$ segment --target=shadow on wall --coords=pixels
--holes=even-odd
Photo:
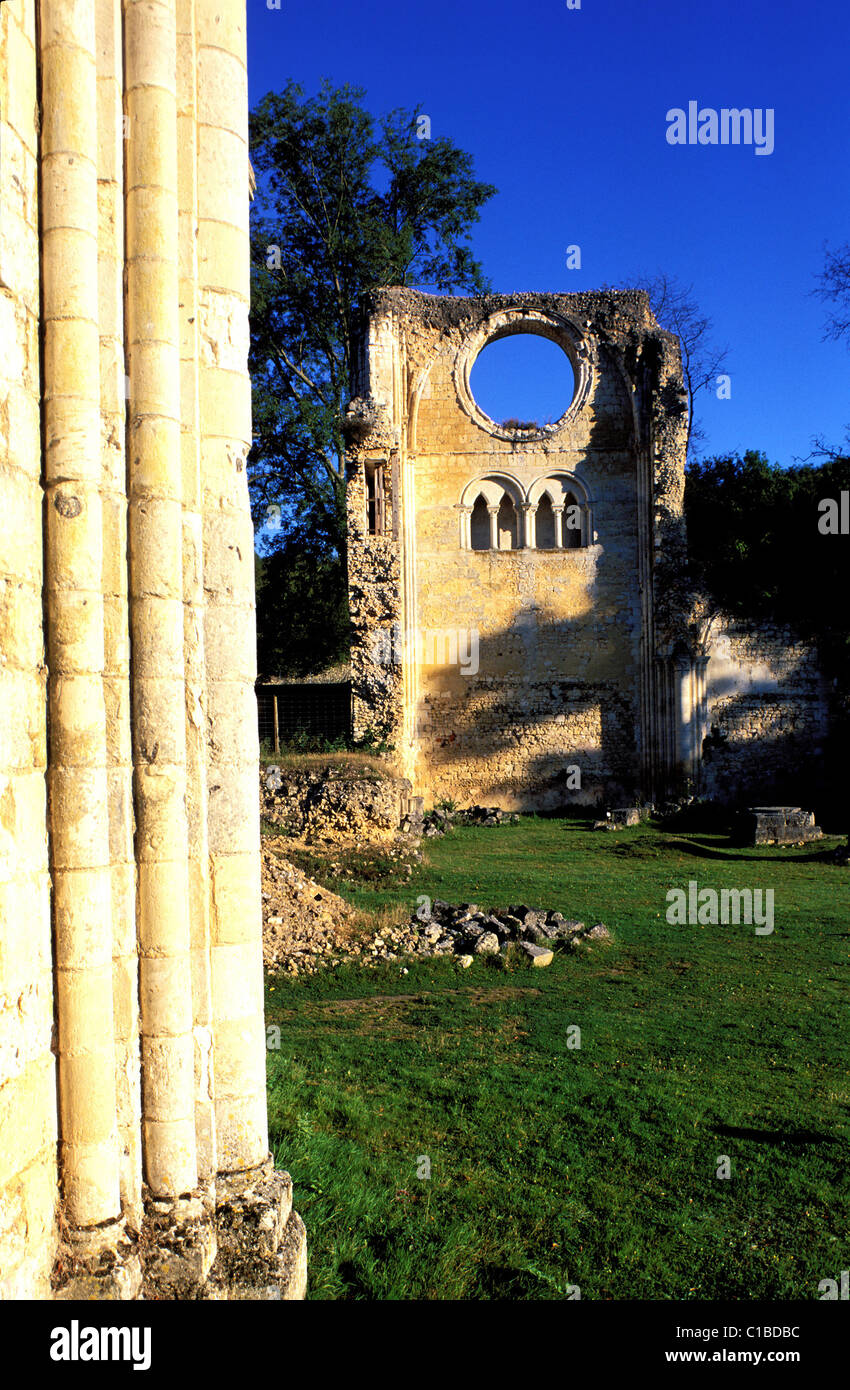
[[[715,711],[708,734],[703,742],[702,793],[727,806],[760,804],[793,805],[818,811],[818,819],[836,799],[836,766],[844,766],[831,755],[836,736],[821,722],[817,705],[810,711],[801,710],[799,702],[776,695],[761,699],[750,694],[740,694],[725,702],[721,712]]]
[[[459,804],[482,801],[518,810],[548,810],[570,806],[598,806],[607,801],[634,800],[640,784],[638,685],[631,640],[624,651],[615,626],[590,617],[585,622],[551,621],[545,614],[526,611],[514,627],[478,638],[477,672],[464,675],[457,666],[428,666],[428,692],[420,697],[417,728],[419,777],[433,799],[449,796]],[[569,653],[579,650],[578,660],[571,666]]]
[[[419,700],[419,775],[432,800],[449,797],[462,806],[476,800],[525,811],[634,803],[642,793],[637,667],[623,662],[623,679],[607,678],[590,669],[552,676],[493,674],[523,638],[519,628],[480,638],[478,674],[464,676],[454,667],[430,668],[431,690]],[[847,738],[828,721],[818,692],[783,691],[781,682],[769,693],[742,692],[724,697],[721,709],[714,709],[695,792],[729,807],[756,804],[788,804],[816,810],[820,821],[835,820],[840,793],[838,773],[846,764]],[[545,626],[556,644],[568,652],[580,625],[563,621]],[[607,666],[604,649],[599,651],[599,665]]]
[[[509,517],[503,516],[504,500],[495,518],[496,543],[509,547],[494,554],[489,515],[475,517],[474,507],[487,485],[469,482],[462,498],[470,507],[470,567],[481,581],[470,588],[486,604],[489,591],[496,612],[512,590],[519,610],[509,625],[493,631],[493,618],[467,604],[453,607],[478,632],[477,671],[464,675],[449,666],[428,667],[417,708],[417,781],[431,800],[449,797],[459,804],[498,803],[506,809],[531,811],[634,801],[641,786],[639,667],[641,609],[637,583],[639,535],[635,496],[638,447],[630,398],[606,347],[600,345],[601,379],[613,383],[614,401],[594,415],[583,456],[541,453],[529,501],[535,504],[536,549],[515,548],[523,527],[514,498]],[[549,472],[571,478],[550,496],[541,480]],[[513,458],[503,453],[495,466],[507,468],[509,477]],[[581,513],[581,528],[573,528],[569,505]],[[587,499],[593,494],[597,511],[592,517]],[[560,506],[557,527],[551,499]],[[486,578],[478,566],[490,566]]]
[[[776,645],[776,635],[769,625],[748,629],[766,643],[772,635],[771,652],[763,651],[760,659],[732,665],[728,636],[718,642],[718,660],[713,657],[708,669],[709,732],[703,742],[702,791],[723,804],[790,804],[816,810],[828,820],[828,809],[836,800],[838,770],[846,766],[846,741],[829,700],[829,692],[821,672],[808,651],[794,651],[795,639],[789,630],[787,645]]]

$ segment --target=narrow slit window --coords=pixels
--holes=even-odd
[[[385,512],[384,471],[382,465],[373,465],[367,464],[365,468],[367,528],[368,535],[379,536],[384,535],[385,527]]]

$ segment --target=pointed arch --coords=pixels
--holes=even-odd
[[[545,549],[550,547],[541,543],[539,528],[541,503],[545,497],[551,506],[555,519],[555,549],[575,549],[593,544],[595,539],[593,520],[593,502],[587,485],[574,474],[560,470],[537,478],[528,489],[528,502],[537,534],[537,547]],[[544,518],[549,514],[544,506]]]
[[[544,550],[552,550],[557,548],[556,537],[556,519],[551,498],[548,491],[544,491],[537,505],[535,521],[535,530],[536,548]]]
[[[487,503],[483,494],[479,494],[471,510],[470,521],[470,549],[475,550],[488,550],[490,546],[490,520]]]
[[[504,493],[500,502],[497,514],[497,524],[498,550],[512,550],[518,548],[520,535],[519,514],[513,500],[508,493]]]

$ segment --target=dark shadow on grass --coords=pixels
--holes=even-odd
[[[337,1271],[339,1279],[344,1283],[345,1291],[341,1296],[343,1300],[356,1299],[366,1299],[371,1300],[375,1298],[375,1293],[370,1283],[362,1277],[361,1273],[355,1263],[349,1260],[345,1260],[340,1263]]]
[[[542,1280],[532,1272],[492,1263],[480,1265],[477,1271],[477,1278],[475,1291],[472,1297],[476,1299],[505,1300],[515,1301],[539,1298],[546,1288]]]
[[[777,1146],[786,1144],[801,1146],[824,1143],[831,1144],[840,1142],[833,1136],[810,1130],[769,1130],[720,1124],[714,1128],[713,1133],[724,1137],[744,1139],[754,1142],[771,1144]]]
[[[574,803],[564,803],[562,806],[537,810],[533,812],[534,817],[543,820],[562,820],[566,822],[565,829],[577,829],[582,830],[591,829],[594,823],[599,817],[599,811],[595,809],[585,810]]]
[[[743,851],[730,840],[728,849],[699,840],[665,840],[660,843],[660,848],[683,853],[693,857],[731,862],[753,862],[762,864],[783,863],[832,863],[834,854],[834,848],[824,849],[802,853],[786,853],[788,847],[764,847],[775,851],[769,856]]]

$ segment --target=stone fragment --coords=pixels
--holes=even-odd
[[[570,938],[580,934],[585,930],[585,926],[584,922],[563,920],[554,926],[553,930],[557,938]]]
[[[519,944],[520,950],[530,959],[533,966],[538,967],[544,967],[550,965],[553,959],[553,951],[530,942],[522,941]]]
[[[814,823],[814,814],[793,806],[756,806],[748,808],[738,816],[736,826],[736,839],[742,844],[755,845],[803,844],[823,837],[822,829]]]
[[[584,939],[590,941],[611,940],[611,935],[607,927],[601,923],[596,923],[590,930],[586,932]]]

